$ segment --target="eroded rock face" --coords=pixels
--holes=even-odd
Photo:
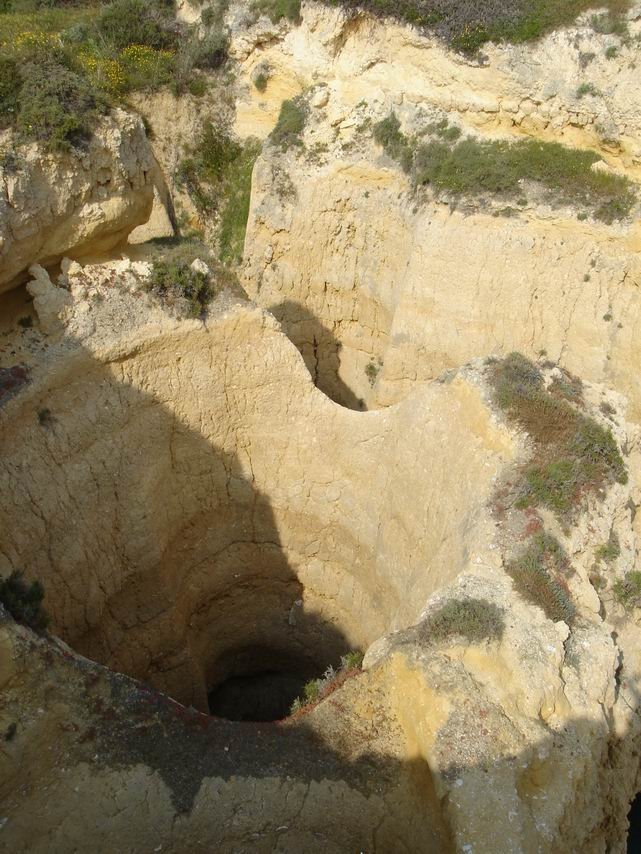
[[[490,49],[487,65],[469,63],[408,29],[306,3],[302,28],[260,21],[247,35],[231,10],[235,54],[249,82],[258,68],[270,68],[265,94],[248,85],[235,126],[266,136],[282,99],[314,82],[304,139],[310,159],[268,147],[255,168],[244,280],[260,307],[227,292],[198,321],[173,318],[141,291],[150,265],[127,261],[86,268],[65,261],[59,282],[34,265],[30,286],[47,348],[45,355],[8,368],[1,418],[0,578],[19,568],[45,583],[54,637],[38,638],[0,612],[0,834],[10,851],[67,852],[88,843],[97,850],[389,852],[624,852],[628,804],[639,787],[639,629],[616,589],[636,564],[639,453],[636,319],[639,239],[637,225],[603,226],[535,201],[510,221],[478,209],[452,210],[431,198],[417,204],[402,173],[362,131],[394,108],[410,131],[445,113],[469,133],[527,134],[599,146],[613,169],[638,169],[639,110],[629,84],[637,45],[625,45],[618,60],[594,59],[595,80],[608,89],[617,146],[599,140],[603,104],[573,98],[582,53],[608,43],[584,29],[552,35],[535,47]],[[570,524],[547,511],[501,504],[533,452],[532,441],[498,410],[486,359],[471,357],[516,349],[547,356],[586,377],[580,410],[613,433],[629,476],[587,492]],[[317,675],[354,647],[366,651],[364,669],[343,676],[322,700],[280,723],[239,724],[210,717],[211,691],[239,676]],[[543,529],[557,537],[568,559],[560,595],[569,598],[576,615],[557,619],[520,590],[507,571],[516,553]],[[177,134],[158,142],[162,166],[176,164]],[[540,360],[544,387],[568,378],[560,368]],[[461,618],[440,635],[434,627],[449,607]],[[175,126],[197,127],[193,102]],[[536,67],[550,68],[554,81],[538,79]]]
[[[315,387],[299,355],[270,315],[236,297],[221,295],[205,320],[173,320],[136,289],[146,266],[121,263],[116,269],[67,266],[61,319],[66,331],[25,386],[0,410],[3,491],[12,498],[2,506],[1,575],[19,566],[45,583],[53,626],[77,651],[166,691],[174,700],[88,661],[55,640],[37,639],[5,618],[0,627],[3,752],[0,791],[5,838],[14,851],[66,851],[76,838],[125,850],[162,845],[164,850],[232,850],[247,837],[256,851],[469,851],[623,850],[628,803],[637,786],[639,631],[612,594],[613,584],[634,566],[636,548],[631,519],[638,488],[633,478],[592,496],[567,532],[546,515],[544,522],[563,542],[572,563],[566,586],[578,612],[571,626],[521,598],[504,567],[528,532],[494,509],[496,490],[529,454],[529,443],[495,411],[482,359],[433,383],[419,384],[404,402],[363,414],[336,405]],[[364,673],[344,682],[317,706],[283,724],[234,724],[210,718],[182,704],[206,710],[209,687],[281,655],[326,664],[354,646],[367,650]],[[638,442],[638,430],[624,420],[622,397],[585,384],[586,411],[610,426],[626,455]],[[431,622],[447,603],[482,603],[480,632],[463,621],[455,631],[437,637]],[[620,550],[597,593],[591,578],[598,547],[615,531]]]
[[[270,317],[254,307],[234,306],[211,320],[148,325],[74,349],[61,361],[59,378],[34,379],[20,409],[6,409],[6,449],[3,479],[17,500],[3,524],[3,574],[25,562],[45,575],[57,631],[84,653],[141,678],[158,671],[158,685],[185,702],[206,708],[205,694],[227,646],[233,648],[237,614],[254,627],[244,645],[261,647],[265,637],[284,634],[277,647],[291,634],[290,615],[310,646],[319,620],[338,629],[327,645],[327,662],[347,648],[367,646],[387,628],[399,628],[415,620],[429,593],[452,578],[476,534],[477,508],[489,496],[494,475],[512,452],[509,437],[486,415],[480,392],[463,377],[427,388],[394,410],[359,419],[315,389],[298,354]],[[227,621],[216,616],[216,603],[222,595],[238,600]],[[70,328],[93,332],[83,308]],[[51,422],[44,430],[36,415],[46,397]],[[72,448],[94,448],[78,469]],[[27,445],[32,463],[25,481],[23,467]],[[131,626],[132,596],[142,611]],[[403,591],[410,582],[416,595],[408,600]],[[69,464],[55,465],[51,456],[68,458]],[[304,606],[298,619],[295,604],[300,598]],[[407,493],[414,499],[401,513]],[[107,505],[100,496],[115,496]]]
[[[417,380],[428,379],[483,352],[519,350],[536,357],[542,351],[590,380],[609,383],[629,396],[632,417],[638,419],[641,394],[633,366],[640,360],[634,331],[639,317],[640,235],[636,219],[611,226],[578,219],[571,207],[555,209],[534,200],[512,217],[503,216],[506,200],[486,198],[479,207],[460,199],[417,196],[400,168],[372,141],[371,126],[394,110],[409,134],[443,118],[477,139],[530,137],[597,149],[613,168],[634,178],[641,149],[641,112],[624,81],[639,53],[638,42],[606,60],[604,51],[617,39],[597,35],[586,25],[554,33],[535,46],[488,48],[487,64],[473,64],[405,28],[360,17],[346,19],[339,11],[306,5],[303,26],[288,33],[274,33],[274,42],[266,49],[259,33],[238,38],[237,50],[248,76],[262,63],[274,68],[277,99],[285,76],[312,84],[303,150],[293,145],[287,153],[268,146],[256,166],[246,246],[245,284],[252,298],[275,313],[302,353],[319,386],[341,403],[356,408],[386,405],[403,398]],[[264,94],[248,86],[248,101],[239,103],[239,128],[250,125],[257,110],[272,110],[268,87]],[[576,98],[584,56],[590,54],[589,78],[604,97]],[[605,134],[606,118],[615,128]]]
[[[102,120],[83,153],[76,151],[67,154],[45,155],[34,145],[19,148],[14,162],[0,170],[0,183],[4,189],[0,196],[0,292],[12,287],[17,277],[25,273],[31,264],[52,265],[66,255],[78,257],[105,252],[124,240],[131,231],[149,219],[154,195],[154,160],[141,119],[118,109]]]

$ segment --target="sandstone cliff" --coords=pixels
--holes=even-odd
[[[3,486],[13,499],[2,507],[2,573],[23,566],[46,583],[53,630],[89,657],[149,682],[180,702],[206,710],[208,689],[243,664],[242,650],[332,661],[347,648],[369,648],[363,673],[287,724],[242,728],[209,718],[82,659],[57,642],[39,639],[4,620],[1,727],[12,734],[2,755],[4,835],[14,851],[63,851],[87,833],[94,843],[131,851],[152,841],[166,850],[231,850],[247,837],[255,850],[469,851],[622,850],[628,801],[636,789],[638,630],[612,592],[634,565],[636,546],[631,520],[638,487],[633,478],[592,496],[568,529],[544,513],[539,521],[560,538],[572,564],[566,580],[577,616],[556,621],[520,594],[505,569],[536,518],[527,512],[497,510],[497,491],[531,453],[530,442],[495,410],[485,360],[413,390],[403,402],[362,414],[336,405],[315,388],[300,356],[269,315],[233,295],[221,294],[204,320],[176,321],[139,292],[147,265],[67,269],[64,304],[43,283],[41,299],[57,306],[64,331],[22,391],[0,411]],[[587,384],[582,393],[589,413],[611,428],[626,457],[638,444],[638,429],[625,421],[622,397]],[[599,548],[613,530],[621,547],[596,588],[592,570]],[[435,631],[448,604],[464,616]],[[28,788],[15,782],[30,767]],[[56,753],[41,750],[56,736]],[[113,813],[108,826],[96,818]]]
[[[11,158],[6,157],[0,169],[0,183],[4,189],[0,197],[0,291],[12,288],[15,279],[34,263],[53,265],[66,255],[78,257],[103,253],[124,240],[131,231],[148,220],[151,213],[154,190],[153,175],[155,163],[141,119],[116,109],[110,116],[102,120],[88,144],[86,151],[45,156],[36,145],[20,146]]]

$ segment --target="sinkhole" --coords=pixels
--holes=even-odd
[[[233,721],[267,722],[280,720],[288,716],[295,700],[303,696],[305,684],[323,674],[324,667],[304,656],[292,654],[282,650],[267,647],[246,649],[234,654],[229,675],[222,681],[210,687],[208,693],[208,707],[211,715]]]

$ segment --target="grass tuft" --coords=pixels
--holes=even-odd
[[[361,669],[363,658],[362,651],[356,650],[341,656],[340,667],[336,670],[333,666],[329,665],[321,678],[311,680],[304,685],[302,696],[294,700],[291,709],[292,715],[315,705],[334,691],[348,679]]]
[[[618,536],[614,530],[611,531],[607,542],[601,545],[596,549],[595,556],[598,562],[612,563],[620,556],[621,550]]]
[[[570,624],[577,614],[564,578],[570,572],[570,565],[567,556],[560,543],[552,536],[542,531],[533,536],[524,550],[506,565],[506,570],[513,580],[517,591],[528,601],[542,608],[548,618],[556,622],[562,620]]]

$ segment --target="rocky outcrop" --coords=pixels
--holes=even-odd
[[[57,641],[36,638],[5,619],[0,628],[1,729],[8,733],[0,760],[3,837],[14,851],[65,851],[77,837],[124,850],[162,845],[164,850],[231,850],[248,838],[256,850],[469,851],[623,850],[628,804],[637,787],[639,631],[612,593],[614,583],[631,569],[636,549],[631,520],[638,493],[634,478],[592,496],[567,530],[544,514],[572,561],[566,587],[577,609],[576,619],[552,621],[539,606],[523,600],[504,568],[535,518],[521,510],[507,518],[495,509],[497,490],[530,454],[530,444],[495,411],[484,360],[414,389],[405,400],[378,411],[357,413],[336,405],[314,386],[299,354],[269,315],[233,295],[222,294],[203,320],[174,320],[139,292],[146,265],[93,269],[68,265],[60,316],[67,333],[0,413],[3,503],[0,573],[19,567],[45,583],[53,630],[83,654],[155,685],[178,703],[79,657]],[[367,651],[363,674],[345,681],[324,701],[284,724],[232,725],[183,707],[206,709],[211,686],[277,660],[327,664],[355,646]],[[611,429],[626,454],[638,444],[638,430],[625,422],[621,396],[585,384],[585,410]],[[591,578],[595,555],[613,530],[621,547],[597,593]],[[435,632],[433,621],[450,602],[458,616],[446,632]],[[56,752],[43,750],[56,733]],[[42,285],[50,307],[57,301]]]
[[[592,381],[609,383],[629,396],[632,418],[641,418],[641,393],[633,367],[639,358],[634,330],[639,319],[640,233],[636,220],[606,227],[592,219],[578,219],[571,207],[555,209],[534,199],[517,211],[500,199],[483,198],[481,205],[468,205],[465,200],[414,193],[405,175],[372,140],[371,126],[394,110],[409,134],[445,117],[463,133],[481,140],[524,136],[596,148],[613,169],[635,177],[641,150],[641,109],[626,96],[625,78],[639,51],[638,42],[622,45],[609,60],[604,54],[618,39],[596,35],[588,25],[557,33],[532,46],[488,48],[485,64],[471,63],[409,29],[310,5],[301,28],[276,34],[267,48],[260,34],[239,36],[236,49],[248,75],[262,63],[313,85],[302,148],[293,145],[287,153],[268,145],[256,167],[246,243],[244,283],[251,296],[275,314],[301,351],[320,388],[351,408],[383,406],[403,398],[417,381],[432,378],[482,352],[520,350],[536,357],[541,351]],[[575,97],[582,63],[597,89],[608,96]],[[269,100],[269,83],[265,94],[250,92],[248,108]],[[604,140],[605,110],[617,127]]]
[[[116,109],[111,115],[103,119],[88,144],[86,151],[46,155],[36,145],[20,146],[11,157],[6,156],[0,169],[0,291],[9,289],[31,264],[53,265],[66,255],[77,257],[101,254],[123,241],[132,230],[149,219],[154,195],[154,160],[141,119]]]

